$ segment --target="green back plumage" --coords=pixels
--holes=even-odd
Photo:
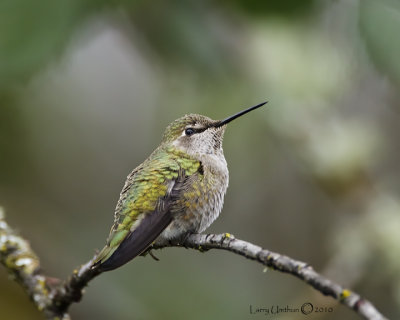
[[[152,153],[150,157],[132,172],[128,177],[116,208],[114,223],[107,240],[107,244],[99,254],[96,261],[102,263],[108,259],[115,251],[128,234],[134,230],[144,216],[155,211],[159,199],[166,196],[169,183],[174,179],[178,178],[179,172],[183,170],[185,175],[189,176],[195,173],[198,169],[200,165],[199,161],[192,158],[171,146],[162,145]]]

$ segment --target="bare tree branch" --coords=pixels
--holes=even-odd
[[[23,238],[6,223],[4,212],[0,206],[0,263],[4,265],[13,278],[22,286],[33,302],[37,306],[38,310],[43,312],[48,319],[68,320],[70,317],[67,311],[71,304],[80,300],[82,295],[82,290],[88,283],[92,279],[99,273],[95,270],[90,270],[89,262],[78,270],[75,270],[68,280],[64,282],[60,279],[48,277],[41,271],[39,259],[30,246],[28,241]]]
[[[48,315],[47,309],[52,303],[51,293],[46,283],[46,278],[41,272],[39,259],[30,247],[29,243],[15,232],[6,222],[3,210],[0,207],[0,261],[5,267],[11,275],[25,290],[40,311],[44,312]],[[63,317],[63,319],[68,319],[67,317]]]
[[[48,319],[60,319],[65,320],[70,319],[68,311],[71,304],[78,301],[82,298],[83,290],[91,280],[100,273],[95,269],[91,268],[93,259],[75,270],[68,280],[62,281],[58,279],[47,277],[41,272],[39,260],[30,247],[28,242],[18,235],[13,229],[9,227],[4,218],[4,215],[0,209],[0,261],[22,286],[40,311],[44,312]],[[167,247],[184,247],[193,249],[203,252],[213,249],[219,249],[226,250],[256,261],[270,268],[296,276],[323,294],[332,297],[353,310],[365,319],[380,320],[387,319],[368,300],[364,299],[357,294],[333,282],[314,271],[312,267],[305,263],[280,254],[269,251],[246,241],[240,240],[229,234],[196,234],[188,236],[182,243],[176,241],[161,243],[155,243],[149,250],[161,249]]]
[[[153,246],[152,249],[160,249],[165,247],[178,246],[182,246],[198,250],[203,252],[212,249],[220,249],[229,251],[243,256],[249,259],[254,260],[266,266],[278,271],[294,275],[324,294],[332,297],[353,310],[365,319],[381,320],[386,319],[373,305],[373,304],[356,293],[344,288],[319,274],[313,270],[313,268],[306,263],[295,260],[287,256],[277,253],[269,251],[251,243],[238,239],[228,233],[223,234],[198,234],[189,236],[183,244],[175,243],[160,243]]]

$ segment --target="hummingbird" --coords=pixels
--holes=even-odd
[[[183,239],[193,233],[200,233],[210,226],[221,212],[229,180],[229,174],[222,146],[223,137],[227,124],[233,120],[268,103],[263,102],[233,115],[223,120],[213,120],[206,116],[195,114],[188,114],[174,121],[166,128],[161,143],[144,162],[134,169],[127,177],[114,213],[114,223],[111,229],[105,246],[97,255],[92,267],[100,272],[112,270],[123,265],[144,252],[157,240],[164,240]]]

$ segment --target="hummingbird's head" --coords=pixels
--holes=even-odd
[[[176,120],[169,125],[166,130],[163,137],[163,142],[166,143],[171,144],[181,150],[189,154],[214,154],[222,152],[222,140],[226,125],[217,126],[220,121],[210,119],[208,117],[196,114],[188,114]]]
[[[227,124],[233,120],[255,109],[260,107],[266,103],[266,102],[253,106],[223,120],[213,120],[205,116],[194,114],[186,115],[176,120],[169,125],[166,130],[163,137],[163,143],[167,144],[171,144],[181,150],[191,155],[202,154],[222,154],[222,145],[223,135]]]

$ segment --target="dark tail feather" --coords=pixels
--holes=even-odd
[[[109,271],[117,268],[128,262],[146,250],[149,246],[171,222],[172,220],[170,213],[160,214],[162,213],[156,211],[150,214],[142,220],[139,226],[124,239],[115,251],[108,259],[103,262],[99,261],[98,263],[94,264],[93,268],[98,268],[99,272]]]

